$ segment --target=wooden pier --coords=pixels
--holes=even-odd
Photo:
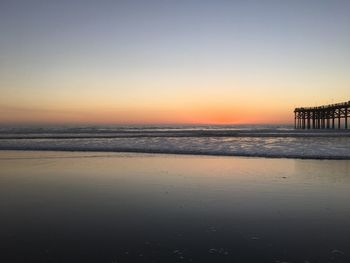
[[[350,118],[350,101],[346,102],[314,107],[302,107],[294,109],[295,117],[295,129],[336,129],[334,128],[343,129],[348,129],[348,118]]]

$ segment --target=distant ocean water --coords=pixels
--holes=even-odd
[[[207,125],[199,126],[148,126],[54,126],[40,127],[36,126],[18,127],[0,127],[0,150],[24,150],[75,151],[124,152],[161,153],[207,155],[242,156],[324,159],[350,159],[350,130],[296,130],[291,126],[256,125],[252,126],[243,125],[211,126]]]

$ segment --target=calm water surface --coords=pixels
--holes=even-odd
[[[50,152],[21,152],[1,151],[0,156],[0,262],[201,262],[350,262],[350,160],[308,160],[166,155]]]

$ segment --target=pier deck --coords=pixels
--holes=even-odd
[[[350,118],[350,101],[345,102],[341,103],[312,107],[305,107],[295,108],[294,112],[295,116],[295,120],[294,125],[296,129],[336,129],[334,128],[343,129],[348,129],[348,118]]]

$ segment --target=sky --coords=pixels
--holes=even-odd
[[[285,124],[294,122],[294,107],[328,104],[350,100],[350,1],[346,0],[210,0],[157,0],[127,1],[53,0],[31,1],[1,0],[0,8],[0,124],[228,124]]]

